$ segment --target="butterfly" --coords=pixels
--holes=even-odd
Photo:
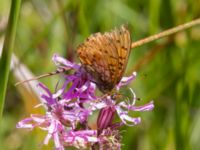
[[[114,29],[110,32],[101,33],[97,33],[93,34],[86,39],[83,43],[78,46],[77,51],[78,56],[83,67],[92,77],[97,86],[102,93],[107,93],[111,91],[115,86],[115,85],[119,83],[125,71],[130,53],[131,45],[131,38],[130,33],[126,26],[124,25],[123,25],[119,28]]]

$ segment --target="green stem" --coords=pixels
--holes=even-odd
[[[11,58],[14,45],[15,38],[17,26],[18,18],[20,10],[21,0],[12,0],[11,5],[10,14],[7,28],[6,32],[5,39],[3,47],[2,55],[0,59],[0,122],[2,117],[4,105],[6,92],[8,79],[9,75]]]

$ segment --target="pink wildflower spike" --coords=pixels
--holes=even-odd
[[[46,109],[45,115],[33,114],[29,117],[18,122],[16,126],[18,128],[25,128],[31,130],[35,128],[39,128],[47,132],[47,134],[44,140],[44,144],[48,144],[50,140],[54,140],[55,150],[63,150],[67,147],[75,147],[79,149],[84,149],[88,148],[95,147],[95,145],[99,145],[100,150],[103,150],[104,148],[111,149],[115,149],[120,150],[121,146],[121,138],[119,132],[119,128],[123,125],[133,126],[138,124],[142,121],[140,117],[131,117],[128,112],[135,111],[151,111],[154,107],[153,101],[142,106],[136,106],[136,96],[132,89],[130,89],[133,95],[132,102],[128,101],[120,101],[116,99],[112,99],[111,95],[96,96],[96,86],[91,77],[79,64],[73,63],[55,54],[52,58],[56,65],[58,71],[59,69],[70,70],[68,69],[74,70],[74,74],[63,74],[64,81],[60,89],[53,93],[43,84],[39,82],[38,87],[42,89],[41,92],[41,97],[43,105]],[[135,71],[131,76],[122,78],[118,85],[116,85],[116,89],[119,91],[120,88],[130,83],[136,76]],[[96,123],[97,125],[97,129],[92,128],[88,123],[89,117],[96,111],[100,112]],[[114,121],[114,117],[116,113],[121,121],[116,123]]]

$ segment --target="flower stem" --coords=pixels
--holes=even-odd
[[[131,48],[139,47],[140,46],[153,41],[159,39],[170,35],[178,32],[192,27],[198,25],[200,25],[200,18],[197,19],[184,24],[178,26],[167,30],[162,32],[148,37],[137,41],[132,43],[131,46]]]
[[[0,59],[0,75],[1,73],[0,81],[0,122],[2,117],[3,112],[5,97],[7,85],[9,75],[10,65],[12,53],[13,47],[14,49],[14,44],[16,32],[18,19],[19,14],[20,10],[21,0],[12,0],[11,3],[10,14],[8,23],[6,32],[5,39],[3,47],[2,55]]]

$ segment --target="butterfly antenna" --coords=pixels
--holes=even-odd
[[[17,86],[21,84],[35,80],[36,80],[46,77],[53,75],[59,74],[64,72],[66,70],[64,69],[60,70],[57,70],[53,72],[48,73],[37,76],[33,78],[22,81],[16,83],[15,86]]]

